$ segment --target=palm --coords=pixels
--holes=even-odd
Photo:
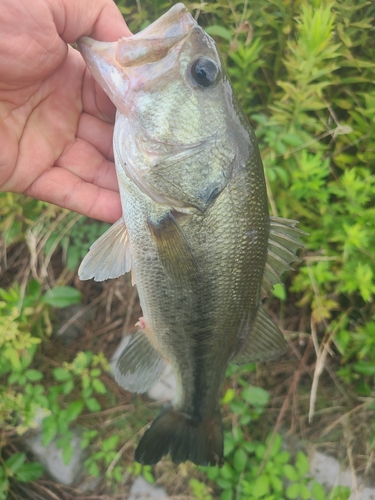
[[[0,189],[28,194],[103,220],[114,221],[120,214],[120,206],[112,157],[111,142],[114,114],[113,106],[86,72],[84,63],[79,53],[69,46],[59,37],[49,9],[36,15],[35,11],[21,14],[28,17],[24,31],[19,19],[16,3],[9,0],[9,9],[2,8],[0,24],[6,26],[0,37],[0,67],[8,69],[0,79]],[[19,31],[14,29],[16,18]],[[75,36],[67,32],[66,38]]]

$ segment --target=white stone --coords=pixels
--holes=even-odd
[[[72,485],[79,477],[83,471],[83,467],[84,451],[80,445],[81,440],[78,434],[74,430],[71,443],[74,450],[73,455],[68,465],[63,462],[62,454],[62,450],[57,447],[54,441],[45,447],[42,444],[42,433],[38,431],[38,432],[23,438],[26,444],[33,453],[39,462],[43,464],[47,473],[56,481],[65,485]]]
[[[364,488],[362,492],[360,492],[360,495],[359,500],[375,500],[375,489],[373,488]],[[349,500],[355,500],[355,494],[352,494]]]
[[[159,401],[170,401],[174,398],[176,391],[176,381],[171,365],[168,363],[161,378],[148,392],[148,396],[152,399]]]
[[[169,497],[164,489],[148,483],[144,478],[140,476],[134,482],[131,488],[129,495],[128,500],[169,500]]]
[[[333,457],[329,456],[317,451],[315,451],[310,461],[310,472],[313,477],[319,482],[326,486],[331,487],[335,485],[339,484],[338,481],[340,473],[340,465],[338,461]]]
[[[310,460],[310,473],[314,479],[330,489],[339,485],[348,487],[353,489],[353,475],[351,469],[342,470],[338,461],[333,457],[329,456],[317,451],[316,450]],[[356,477],[356,483],[358,487],[358,494],[353,492],[349,498],[349,500],[375,500],[375,489],[364,487],[360,478]]]

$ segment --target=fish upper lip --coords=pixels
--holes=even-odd
[[[152,23],[143,30],[133,35],[122,38],[114,42],[100,42],[83,35],[77,42],[80,51],[84,53],[88,51],[92,55],[100,57],[114,64],[118,63],[124,68],[126,67],[137,66],[163,59],[170,49],[178,44],[191,35],[194,28],[198,26],[196,22],[187,9],[182,3],[178,3],[159,19]]]
[[[163,59],[169,51],[191,36],[193,29],[192,27],[188,32],[173,36],[161,37],[154,36],[139,38],[135,35],[129,37],[125,37],[115,42],[103,42],[95,40],[85,36],[81,37],[77,42],[78,47],[81,53],[89,52],[90,54],[105,60],[110,64],[119,65],[124,69],[159,61]],[[144,50],[137,50],[141,45]]]

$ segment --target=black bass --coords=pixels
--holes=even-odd
[[[266,315],[261,303],[262,293],[268,292],[295,258],[296,250],[302,246],[297,239],[302,232],[295,228],[297,222],[269,216],[264,172],[255,136],[239,105],[223,68],[214,42],[199,26],[183,4],[179,3],[140,33],[113,43],[98,42],[86,37],[80,39],[79,48],[92,74],[114,103],[117,109],[113,144],[123,215],[90,249],[79,270],[79,278],[99,281],[117,277],[130,270],[138,289],[143,315],[138,332],[133,336],[118,360],[115,376],[118,383],[129,391],[144,392],[150,389],[162,374],[166,361],[171,362],[177,381],[177,392],[172,404],[161,412],[141,439],[135,453],[136,460],[144,464],[154,464],[169,452],[175,464],[188,460],[198,464],[221,464],[223,455],[223,434],[218,398],[228,361],[239,363],[273,359],[284,352],[286,343],[281,332]]]

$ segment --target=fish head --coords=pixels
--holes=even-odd
[[[118,110],[117,128],[115,132],[114,145],[123,144],[118,153],[123,167],[129,177],[137,183],[139,187],[156,201],[177,206],[193,205],[203,211],[224,187],[229,177],[224,170],[229,168],[236,153],[225,143],[233,114],[233,92],[224,71],[214,41],[197,23],[182,3],[178,3],[157,20],[139,33],[112,43],[98,42],[83,36],[77,44],[93,76],[108,95]],[[155,192],[166,191],[176,182],[176,173],[183,178],[177,188],[183,199],[180,203],[176,200],[177,192],[156,197]],[[225,165],[213,164],[212,151],[218,151],[219,146],[224,153],[219,155]],[[168,167],[172,162],[180,171],[172,171]],[[169,179],[169,187],[161,185],[162,179]],[[204,164],[209,165],[205,170],[200,167]]]
[[[196,142],[196,137],[205,137],[213,134],[212,125],[212,113],[218,118],[218,107],[222,107],[223,79],[220,59],[213,41],[197,23],[182,3],[178,3],[156,21],[135,35],[123,38],[116,42],[100,42],[83,36],[78,42],[78,47],[95,79],[106,92],[120,113],[142,126],[157,140],[170,135],[170,130],[165,126],[171,117],[178,108],[185,124],[189,122],[189,135],[184,137],[184,132],[174,126],[173,133],[174,139],[182,144]],[[200,125],[195,128],[191,123]]]

